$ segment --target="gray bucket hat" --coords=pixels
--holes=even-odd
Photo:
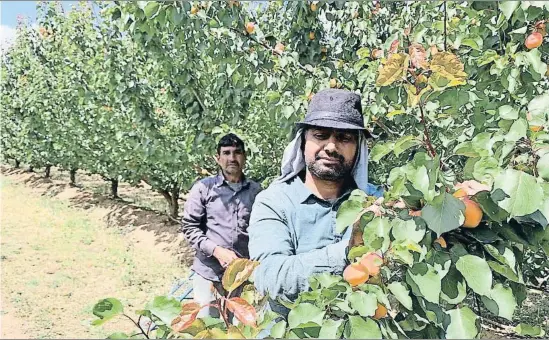
[[[366,136],[372,138],[372,134],[364,127],[364,119],[362,113],[361,98],[358,94],[342,89],[326,89],[318,92],[312,99],[308,107],[304,120],[296,124],[299,129],[305,126],[314,126],[338,129],[345,129],[360,130],[364,132]]]

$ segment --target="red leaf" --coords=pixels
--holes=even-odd
[[[181,315],[177,317],[173,320],[171,324],[171,328],[176,332],[181,332],[191,326],[196,319],[198,312],[197,310],[195,313],[185,315]]]
[[[255,308],[242,298],[238,297],[236,297],[226,300],[227,307],[235,316],[243,324],[249,326],[256,327],[257,314],[256,313]]]
[[[389,54],[396,53],[398,49],[399,41],[400,40],[396,39],[391,43],[391,45],[389,49]]]
[[[424,47],[419,44],[415,43],[414,43],[409,46],[409,53],[412,65],[417,68],[425,68],[427,67],[426,62],[426,52]]]
[[[200,304],[195,302],[191,302],[183,305],[179,316],[174,319],[171,324],[172,329],[177,332],[181,332],[192,325],[192,324],[196,319],[197,315],[201,308]]]

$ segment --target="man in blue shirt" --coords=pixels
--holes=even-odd
[[[250,257],[261,262],[254,274],[255,285],[259,292],[270,295],[271,309],[286,316],[288,310],[273,300],[279,298],[288,301],[293,300],[302,292],[308,290],[308,278],[313,274],[323,272],[341,274],[346,266],[346,253],[352,227],[348,228],[344,235],[335,232],[336,213],[339,207],[348,197],[352,190],[358,188],[369,194],[375,194],[367,181],[368,152],[366,138],[370,135],[364,126],[360,96],[349,91],[337,89],[328,89],[319,92],[313,97],[304,120],[297,124],[298,130],[294,139],[285,150],[282,162],[281,176],[257,197],[252,209],[249,230],[250,239],[249,246]]]

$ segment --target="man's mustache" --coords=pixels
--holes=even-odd
[[[341,163],[345,162],[343,161],[345,160],[343,156],[339,154],[334,152],[335,153],[326,153],[326,154],[329,158],[336,159]],[[327,157],[323,157],[318,154],[315,156],[315,160],[325,159]]]

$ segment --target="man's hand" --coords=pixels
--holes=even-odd
[[[231,250],[218,246],[214,249],[214,251],[213,256],[217,258],[221,265],[225,268],[234,260],[238,258],[238,256]]]

